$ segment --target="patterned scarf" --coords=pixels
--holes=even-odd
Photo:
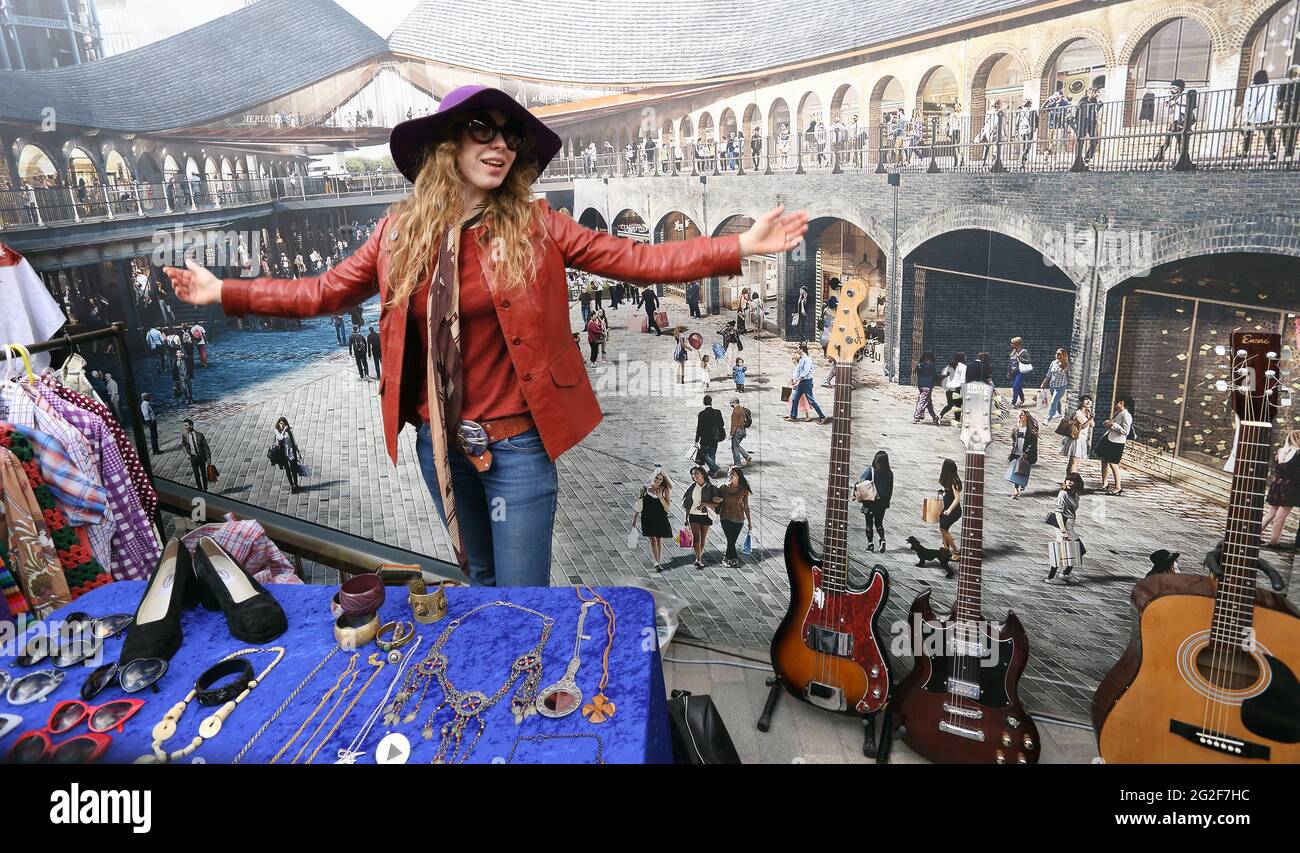
[[[428,398],[431,404],[430,430],[438,483],[449,536],[456,562],[468,576],[468,561],[464,550],[455,502],[449,454],[449,436],[458,434],[463,398],[462,366],[460,346],[459,288],[459,241],[462,230],[474,226],[482,216],[481,209],[455,228],[448,229],[439,241],[438,257],[428,294],[427,312],[430,344],[427,355]]]

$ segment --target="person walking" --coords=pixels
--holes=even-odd
[[[1012,407],[1019,407],[1024,403],[1025,397],[1023,389],[1025,378],[1032,369],[1029,353],[1022,345],[1022,339],[1018,336],[1011,339],[1010,344],[1010,357],[1007,378],[1011,381],[1012,395]]]
[[[656,466],[650,483],[641,487],[638,496],[637,508],[633,518],[633,527],[637,526],[638,518],[641,535],[648,540],[656,572],[662,572],[662,549],[664,540],[673,538],[672,526],[668,514],[670,507],[672,484],[668,476],[660,467]]]
[[[207,354],[207,347],[206,330],[201,324],[195,324],[190,330],[190,335],[194,346],[198,352],[200,366],[208,367]]]
[[[1075,531],[1075,526],[1084,485],[1082,477],[1075,472],[1066,476],[1062,483],[1053,508],[1047,516],[1046,523],[1055,529],[1059,552],[1064,556],[1068,542],[1079,541],[1080,557],[1085,552],[1081,541]],[[1058,573],[1058,565],[1052,564],[1045,579],[1051,582]],[[1064,566],[1063,580],[1069,580],[1073,566],[1071,562]]]
[[[962,155],[962,138],[964,119],[961,105],[958,101],[952,105],[947,117],[947,131],[952,155],[953,169],[963,164],[964,159]]]
[[[196,263],[164,270],[183,299],[194,304],[217,304],[232,315],[321,316],[383,293],[378,326],[390,367],[381,396],[385,450],[396,465],[399,432],[404,424],[418,425],[415,446],[422,474],[458,565],[475,584],[490,586],[544,586],[549,583],[559,487],[556,459],[591,432],[601,420],[600,406],[572,340],[567,301],[562,298],[566,267],[633,281],[676,282],[741,275],[743,258],[791,251],[807,232],[807,213],[775,209],[759,215],[746,233],[660,244],[636,243],[586,229],[533,194],[535,181],[563,145],[559,135],[502,90],[472,84],[449,91],[432,114],[402,122],[391,130],[389,147],[395,166],[414,186],[374,227],[368,239],[329,273],[292,282],[269,279],[218,279]],[[493,511],[500,503],[511,507],[507,514]]]
[[[1184,132],[1194,123],[1194,118],[1189,109],[1185,81],[1181,79],[1171,81],[1167,105],[1169,124],[1161,144],[1155,155],[1150,158],[1150,162],[1161,162],[1170,145],[1176,142],[1181,156]]]
[[[799,403],[802,398],[806,398],[817,414],[819,424],[825,424],[828,420],[817,402],[813,393],[813,364],[807,343],[800,343],[798,359],[793,369],[791,379],[792,391],[790,414],[784,419],[792,422],[797,420]]]
[[[697,414],[697,427],[694,440],[699,445],[698,464],[707,465],[710,478],[721,475],[716,459],[717,445],[727,437],[721,412],[713,408],[711,394],[703,397],[704,408]]]
[[[702,319],[699,302],[700,298],[700,283],[694,280],[687,285],[685,291],[686,301],[688,302],[689,316],[694,319]]]
[[[600,317],[602,312],[591,313],[585,327],[590,351],[590,366],[596,365],[604,333]]]
[[[590,319],[593,294],[593,286],[588,282],[582,286],[582,289],[579,295],[580,310],[584,328]]]
[[[732,368],[732,374],[738,394],[745,391],[747,368],[742,358],[737,357]]]
[[[891,503],[894,480],[887,452],[882,450],[875,452],[871,465],[862,472],[855,490],[856,495],[875,494],[871,499],[859,499],[861,511],[864,516],[868,543],[867,547],[870,552],[876,552],[875,535],[879,535],[879,552],[886,553],[886,536],[883,521],[885,514]],[[864,487],[868,482],[870,487]]]
[[[747,435],[747,431],[752,425],[752,414],[750,410],[741,404],[738,398],[733,397],[730,402],[731,408],[730,423],[731,439],[731,446],[734,466],[739,467],[752,463],[752,456],[743,446],[743,442]]]
[[[673,360],[676,364],[678,384],[684,384],[685,380],[685,369],[689,357],[688,344],[685,334],[685,327],[677,327],[674,331],[675,345],[673,353]]]
[[[1015,115],[1016,132],[1021,148],[1020,156],[1021,168],[1025,168],[1029,160],[1035,153],[1039,121],[1038,113],[1033,107],[1033,100],[1026,98]]]
[[[1090,449],[1091,435],[1095,422],[1092,396],[1085,394],[1080,397],[1079,405],[1068,421],[1067,431],[1063,432],[1064,438],[1062,453],[1067,459],[1066,476],[1073,474],[1078,463],[1090,460]],[[1062,432],[1059,426],[1057,432]]]
[[[1069,376],[1069,361],[1068,352],[1063,348],[1057,350],[1048,372],[1040,387],[1047,390],[1052,394],[1044,424],[1049,424],[1056,417],[1064,415],[1063,403],[1068,386]]]
[[[301,455],[290,425],[286,418],[280,417],[275,424],[275,433],[276,457],[273,463],[284,470],[291,489],[291,494],[296,494],[300,491],[299,482],[301,471]]]
[[[1122,469],[1120,465],[1125,446],[1133,429],[1134,418],[1132,410],[1132,400],[1128,397],[1119,397],[1116,402],[1116,407],[1110,418],[1102,423],[1106,430],[1098,444],[1098,455],[1102,462],[1101,488],[1111,495],[1117,496],[1122,494]],[[1113,477],[1114,489],[1108,488],[1107,483]]]
[[[165,373],[168,363],[168,350],[163,333],[156,327],[151,327],[146,334],[146,343],[156,362],[156,369],[158,373]]]
[[[113,412],[115,416],[119,421],[123,420],[120,404],[120,388],[110,373],[104,372],[104,383]]]
[[[141,400],[140,407],[142,420],[149,432],[151,447],[154,454],[161,453],[158,436],[158,430],[156,416],[151,400],[151,394],[146,392],[141,394]]]
[[[1300,504],[1300,430],[1291,430],[1276,455],[1276,463],[1266,496],[1267,507],[1260,530],[1260,539],[1264,538],[1265,532],[1272,528],[1267,547],[1277,549],[1283,529],[1292,510]]]
[[[955,560],[959,557],[959,549],[950,529],[962,516],[962,482],[955,461],[951,459],[945,459],[942,464],[939,482],[941,489],[939,493],[943,504],[939,523],[943,544],[950,552],[951,558]]]
[[[183,431],[181,439],[182,446],[189,460],[197,489],[201,491],[208,491],[207,466],[211,459],[211,451],[205,435],[194,428],[194,422],[190,419],[184,419],[183,424]]]
[[[1004,479],[1013,484],[1012,499],[1018,499],[1028,484],[1033,467],[1038,462],[1039,424],[1028,411],[1022,410],[1019,415],[1017,428],[1013,432],[1007,470]]]
[[[177,351],[173,366],[173,382],[174,394],[178,399],[183,396],[188,404],[194,403],[193,392],[192,374],[182,352]]]
[[[1236,158],[1244,158],[1250,155],[1255,129],[1263,129],[1266,147],[1270,156],[1270,161],[1276,161],[1278,156],[1274,123],[1277,113],[1277,100],[1278,88],[1271,83],[1268,71],[1264,69],[1257,70],[1252,79],[1252,85],[1247,88],[1241,109],[1241,144]]]
[[[340,314],[334,314],[332,317],[332,322],[334,326],[336,334],[336,338],[339,345],[347,345],[347,340],[345,336],[344,323],[344,317]]]
[[[752,518],[750,514],[749,498],[752,490],[739,465],[733,465],[728,472],[728,481],[718,489],[721,500],[718,509],[719,519],[725,535],[727,544],[723,566],[735,569],[742,564],[736,548],[736,544],[742,531],[747,527],[752,531]]]
[[[648,319],[648,327],[647,331],[653,330],[657,336],[662,335],[662,331],[656,320],[656,315],[659,305],[659,299],[653,286],[646,286],[641,294],[641,302]]]
[[[382,377],[382,350],[381,339],[375,328],[374,324],[368,325],[369,333],[366,337],[369,354],[373,362],[375,371],[375,377],[378,382]]]
[[[357,368],[359,376],[363,380],[369,378],[367,359],[368,355],[368,343],[366,337],[361,334],[360,325],[354,325],[352,334],[349,340],[349,348]]]
[[[913,417],[913,423],[918,425],[927,411],[937,427],[940,423],[940,418],[934,407],[932,397],[933,389],[939,378],[935,365],[933,352],[924,352],[914,369],[918,392]]]
[[[1294,157],[1297,134],[1300,129],[1300,65],[1291,65],[1288,70],[1286,82],[1279,85],[1277,96],[1277,114],[1283,140],[1284,156],[1290,162]]]
[[[692,483],[685,491],[681,505],[686,511],[686,521],[692,536],[692,543],[695,555],[695,568],[704,568],[703,555],[706,546],[708,531],[712,524],[711,513],[715,511],[721,503],[722,497],[713,483],[709,481],[706,470],[701,466],[696,464],[690,471]]]
[[[965,352],[957,352],[941,372],[941,377],[946,398],[946,404],[939,414],[940,419],[947,415],[950,410],[954,412],[953,420],[957,423],[961,422],[962,404],[962,389],[966,380]]]

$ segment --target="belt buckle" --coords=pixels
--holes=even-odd
[[[462,420],[459,425],[457,433],[457,439],[460,449],[469,456],[480,456],[487,451],[489,438],[485,429],[480,423],[468,420]]]

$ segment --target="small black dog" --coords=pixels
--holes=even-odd
[[[924,567],[930,561],[937,561],[940,567],[944,572],[946,577],[950,579],[955,575],[950,565],[951,553],[945,546],[936,550],[923,547],[917,538],[910,535],[906,540],[910,548],[918,557],[917,567]]]

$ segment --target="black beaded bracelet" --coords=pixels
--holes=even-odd
[[[195,697],[201,705],[208,706],[220,705],[233,700],[245,690],[253,679],[254,673],[252,664],[245,657],[239,657],[216,664],[200,675],[195,684]],[[231,674],[238,676],[233,680],[214,689],[207,689]]]

